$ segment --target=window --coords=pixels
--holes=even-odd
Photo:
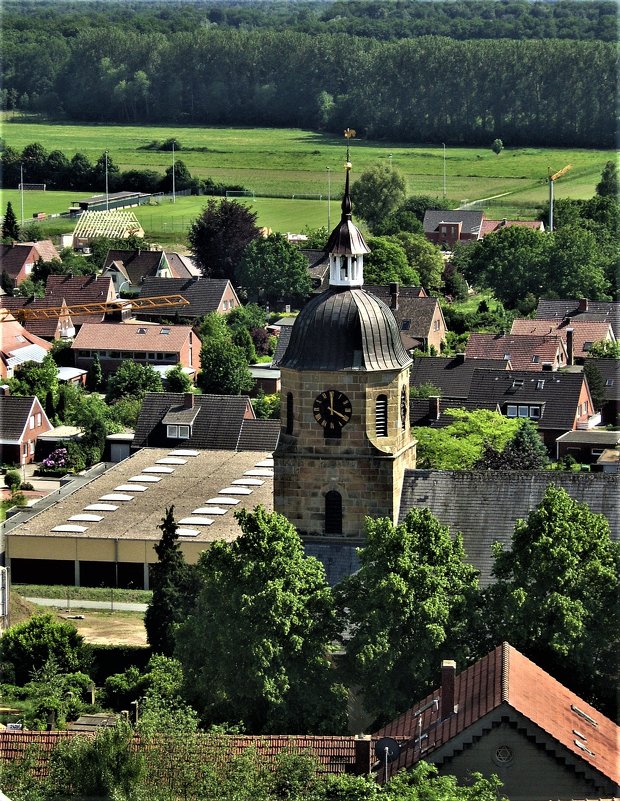
[[[592,448],[591,450],[591,454],[592,456],[597,458],[601,456],[603,452],[604,449],[600,448]]]
[[[583,408],[583,414],[586,415],[589,413],[589,406],[588,401],[584,401]]]
[[[531,419],[540,419],[541,415],[541,410],[539,406],[531,406],[530,409],[530,415],[529,415]]]
[[[377,397],[375,408],[375,428],[377,437],[386,437],[388,434],[387,411],[387,396],[382,394]]]
[[[435,320],[434,323],[434,331],[439,331],[440,329],[440,320]]]
[[[35,450],[35,443],[32,439],[30,442],[29,440],[29,451],[30,455],[33,455]]]
[[[179,431],[178,435],[180,439],[188,439],[190,436],[190,426],[186,425],[181,425],[178,427]]]
[[[145,335],[147,333],[147,329],[142,327],[141,327],[137,329],[137,333],[141,335]]]
[[[144,352],[135,352],[134,354],[134,358],[137,359],[145,360],[146,358],[146,353]]]
[[[403,320],[401,324],[401,330],[406,331],[410,329],[411,321],[409,320]]]
[[[504,353],[503,358],[505,361],[509,361],[511,357],[511,354],[509,353]]]
[[[510,405],[510,403],[507,407],[506,417],[517,417],[517,406],[515,405]]]
[[[532,358],[532,363],[537,364],[540,362],[540,358],[538,355],[534,355]]]
[[[31,415],[29,419],[29,427],[31,430],[34,429],[35,425],[35,420],[34,415]]]
[[[170,333],[170,328],[166,327],[165,328],[161,328],[160,333],[162,335],[169,335]]]
[[[536,390],[541,390],[544,388],[545,380],[543,379],[538,379],[536,383]]]
[[[79,356],[82,357],[90,357],[91,353],[90,350],[80,350],[79,352]]]
[[[607,378],[605,382],[605,386],[613,386],[614,384],[614,379],[612,378]]]
[[[120,351],[111,351],[110,354],[110,358],[118,359],[122,357],[121,356]]]
[[[26,456],[28,455],[28,444],[26,441],[23,445],[23,455]]]
[[[325,498],[325,534],[342,534],[342,498],[339,492],[333,490],[326,493]]]
[[[512,387],[516,389],[516,388],[520,388],[524,386],[524,380],[516,379],[514,381],[513,379]],[[508,360],[510,358],[510,354],[508,354],[505,355],[505,359],[507,355]]]
[[[42,417],[41,413],[37,413],[36,418],[36,423],[37,427],[42,425]]]
[[[588,352],[591,350],[593,343],[592,341],[585,341],[583,345],[583,350],[584,352]]]
[[[293,434],[293,417],[294,407],[293,394],[289,392],[286,399],[286,434]]]
[[[176,425],[167,425],[167,437],[173,439],[177,439],[178,437],[178,426]]]
[[[529,417],[529,407],[525,405],[519,405],[518,410],[518,414],[519,418],[525,418]]]

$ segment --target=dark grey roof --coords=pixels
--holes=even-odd
[[[199,408],[188,439],[174,441],[174,446],[214,450],[241,450],[240,439],[249,400],[247,396],[194,395],[194,409]],[[147,393],[142,405],[136,427],[132,448],[151,447],[165,447],[171,445],[171,440],[167,436],[166,426],[163,422],[171,410],[176,413],[183,405],[185,397],[183,393]],[[264,442],[273,442],[274,449],[277,442],[270,434],[273,428],[272,421],[257,420],[253,435],[255,442],[261,442],[261,447],[247,448],[254,450],[270,450],[262,446]]]
[[[587,363],[592,362],[598,369],[603,379],[605,386],[605,400],[609,401],[613,400],[617,401],[620,400],[620,361],[613,359],[588,359]]]
[[[133,287],[138,287],[147,276],[155,273],[164,255],[163,251],[138,250],[132,251],[125,250],[111,249],[106,255],[103,267],[104,272],[115,262],[121,262]]]
[[[387,305],[362,289],[339,289],[331,286],[327,291],[311,299],[301,311],[293,328],[289,345],[284,356],[280,361],[280,366],[300,370],[324,370],[328,371],[354,369],[366,370],[401,369],[412,362],[403,348],[394,316]]]
[[[475,236],[479,235],[484,215],[483,211],[459,210],[427,210],[424,215],[423,228],[425,233],[431,233],[437,230],[437,227],[443,222],[462,222],[462,232]]]
[[[483,359],[469,360],[464,358],[463,354],[451,358],[437,357],[415,357],[410,376],[410,385],[416,387],[430,383],[437,387],[440,391],[441,396],[464,399],[468,397],[474,371],[481,368],[494,369],[505,369],[506,364],[503,360]]]
[[[436,297],[419,297],[419,287],[399,287],[398,307],[394,308],[391,302],[390,286],[371,286],[365,285],[365,289],[388,304],[395,317],[400,331],[410,337],[427,339],[431,331],[433,318],[438,305]]]
[[[277,445],[280,433],[281,425],[279,420],[266,420],[251,419],[243,421],[238,443],[237,450],[241,451],[245,450],[256,451],[274,451]]]
[[[473,373],[468,400],[478,408],[495,409],[498,405],[504,414],[506,404],[522,403],[541,404],[541,417],[537,422],[540,430],[551,429],[568,430],[573,428],[584,376],[580,373],[516,371],[512,370],[505,371],[499,370],[477,369]]]
[[[562,320],[566,318],[591,322],[609,322],[616,338],[620,338],[620,302],[614,302],[583,300],[550,300],[540,299],[535,314],[535,319]]]
[[[197,318],[213,312],[217,311],[229,283],[228,279],[189,278],[191,279],[146,277],[140,288],[140,297],[154,297],[167,294],[181,294],[191,305],[179,308],[179,315],[188,318]],[[170,316],[169,310],[155,310],[152,314]]]
[[[410,421],[412,426],[429,426],[435,428],[440,428],[448,426],[455,422],[454,418],[446,413],[448,409],[463,409],[466,411],[474,411],[480,407],[478,404],[463,398],[445,397],[439,398],[439,417],[436,416],[436,411],[435,406],[437,402],[434,398],[418,398],[410,397]]]
[[[30,415],[32,407],[36,399],[34,396],[6,396],[2,395],[0,398],[0,439],[4,440],[17,441],[21,436]]]
[[[513,472],[408,470],[405,475],[400,508],[400,521],[413,508],[429,508],[442,524],[450,526],[452,532],[461,531],[467,557],[481,573],[483,583],[490,583],[492,566],[491,545],[495,540],[509,545],[513,533],[516,520],[525,518],[540,503],[549,484],[560,486],[574,499],[588,504],[593,512],[605,514],[610,523],[612,537],[619,540],[619,506],[617,502],[620,479],[619,475],[568,473],[543,471]]]
[[[291,336],[292,330],[292,326],[286,326],[281,328],[276,347],[272,361],[272,367],[279,367],[282,360],[286,352]]]
[[[323,250],[311,249],[301,249],[300,252],[305,256],[308,261],[308,269],[312,282],[314,291],[326,289],[329,281],[329,254]]]

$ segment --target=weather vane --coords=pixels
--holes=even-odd
[[[356,131],[350,128],[346,128],[344,132],[344,136],[347,140],[347,146],[346,157],[345,170],[350,171],[352,167],[350,160],[350,140],[356,136]]]

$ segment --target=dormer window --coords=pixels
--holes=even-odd
[[[188,425],[167,425],[167,435],[168,439],[189,439],[191,432],[191,427]]]

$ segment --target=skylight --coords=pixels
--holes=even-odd
[[[137,334],[144,335],[147,333],[147,328],[145,328],[141,327],[137,329]]]

